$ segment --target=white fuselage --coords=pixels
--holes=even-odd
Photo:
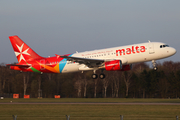
[[[117,60],[121,60],[123,65],[149,61],[161,59],[174,55],[176,52],[177,51],[173,48],[168,46],[163,43],[157,42],[149,42],[147,43],[143,43],[130,45],[124,46],[115,47],[104,49],[95,50],[91,51],[81,52],[72,54],[72,57],[84,58],[91,59],[100,59],[106,61]],[[63,67],[62,73],[79,71],[92,70],[96,68],[90,68],[84,65],[85,64],[74,63],[67,61],[66,61],[67,63],[64,68]]]

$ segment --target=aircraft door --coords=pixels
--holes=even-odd
[[[150,42],[149,45],[149,54],[151,54],[155,53],[154,48],[154,44]]]
[[[44,70],[45,68],[45,60],[43,59],[44,60],[40,60],[41,65],[40,66],[40,70]]]

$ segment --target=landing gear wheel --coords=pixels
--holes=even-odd
[[[92,79],[97,79],[98,75],[96,74],[92,74]]]
[[[153,68],[155,72],[156,71],[159,69],[156,67]]]
[[[103,73],[99,75],[100,79],[104,79],[105,77],[105,73],[104,75]]]

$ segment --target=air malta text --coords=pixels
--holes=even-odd
[[[121,55],[119,56],[123,55],[128,54],[126,55],[138,53],[145,52],[146,48],[145,50],[145,46],[132,46],[132,48],[129,48],[116,50],[116,56]]]

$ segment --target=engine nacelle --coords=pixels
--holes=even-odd
[[[105,62],[105,69],[108,71],[113,71],[122,70],[122,64],[121,60],[112,60],[114,61],[109,61]]]

